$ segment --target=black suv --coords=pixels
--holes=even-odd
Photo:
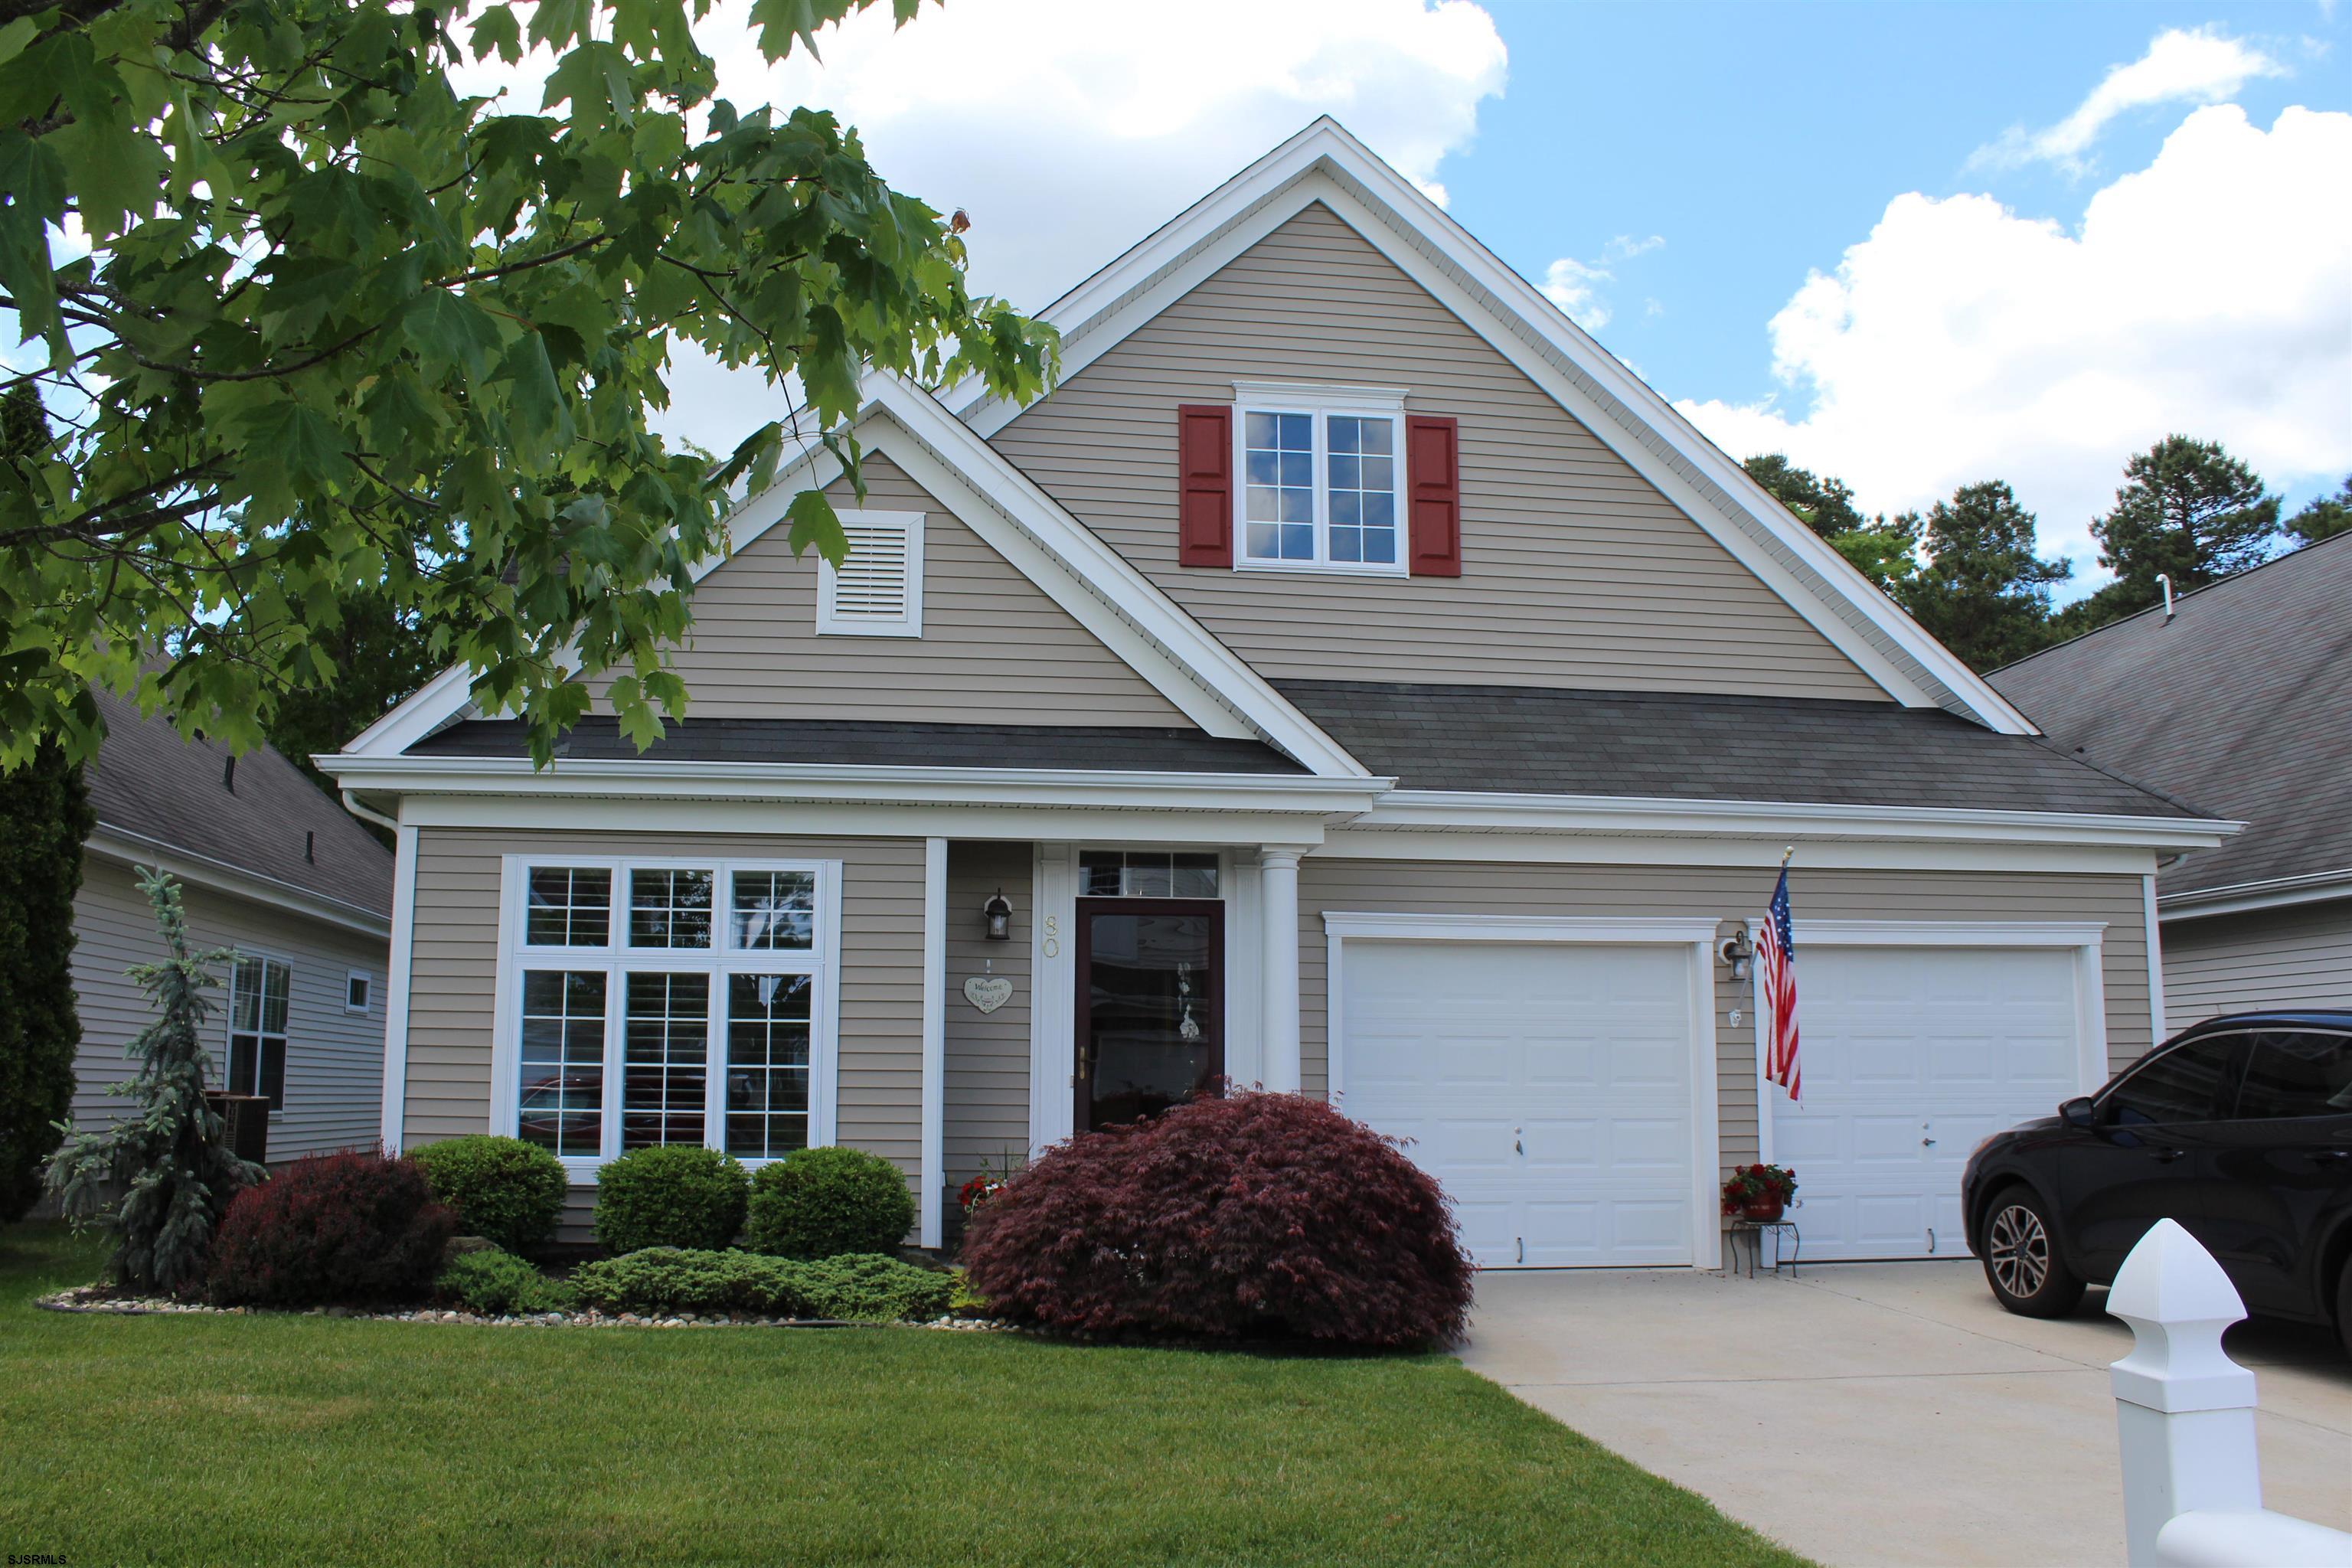
[[[2171,1217],[2191,1231],[2222,1265],[2252,1312],[2335,1325],[2352,1349],[2352,1010],[2232,1015],[2197,1025],[2157,1047],[2092,1096],[2066,1101],[2055,1116],[1991,1136],[1970,1156],[1961,1185],[1969,1243],[2001,1305],[2024,1316],[2060,1317],[2074,1309],[2087,1283],[2110,1282],[2129,1250],[2158,1218]]]

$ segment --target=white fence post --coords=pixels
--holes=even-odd
[[[2128,1255],[2111,1287],[2106,1310],[2133,1328],[2136,1347],[2110,1368],[2119,1422],[2127,1557],[2131,1568],[2157,1568],[2157,1535],[2175,1515],[2195,1510],[2249,1511],[2262,1509],[2253,1415],[2256,1399],[2254,1374],[2229,1359],[2221,1343],[2224,1330],[2245,1316],[2241,1298],[2219,1265],[2184,1227],[2168,1218],[2159,1220]]]
[[[2133,1328],[2136,1347],[2111,1368],[2120,1433],[2127,1554],[2130,1568],[2352,1568],[2352,1534],[2262,1510],[2256,1447],[2254,1373],[2230,1360],[2221,1345],[2223,1331],[2245,1315],[2242,1300],[2219,1264],[2182,1226],[2161,1219],[2128,1254],[2110,1290],[2107,1310]]]

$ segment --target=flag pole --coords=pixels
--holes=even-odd
[[[1780,864],[1783,870],[1787,868],[1792,859],[1795,847],[1791,845],[1785,847],[1782,860]]]

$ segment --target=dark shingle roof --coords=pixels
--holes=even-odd
[[[1990,678],[1996,688],[2061,742],[2115,769],[2249,825],[2218,849],[2197,852],[2160,878],[2160,891],[2171,895],[2352,868],[2352,533],[2315,544],[2179,598],[2171,621],[2153,608],[2011,666]]]
[[[96,696],[108,730],[99,755],[86,771],[91,802],[100,826],[221,864],[388,919],[392,905],[394,856],[287,758],[265,746],[236,759],[233,790],[224,782],[228,748],[205,740],[184,741],[164,717],[142,718],[133,703],[102,691]]]
[[[2192,816],[2189,809],[2071,758],[2032,737],[2000,736],[1939,709],[1908,709],[1886,702],[1496,687],[1293,680],[1276,683],[1283,693],[1375,773],[1397,775],[1402,788],[1986,809],[2157,816]]]
[[[1229,773],[1302,773],[1307,770],[1272,748],[1255,741],[1213,737],[1195,731],[1165,728],[918,723],[707,718],[679,721],[645,756],[664,761],[1064,769]],[[409,747],[411,756],[522,757],[528,754],[523,724],[518,720],[473,720],[453,725]],[[635,759],[641,754],[610,717],[588,717],[569,731],[557,755],[583,759]]]

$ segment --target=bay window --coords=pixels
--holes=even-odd
[[[832,988],[838,908],[838,864],[509,857],[507,886],[517,905],[501,987],[499,1122],[562,1158],[577,1174],[630,1150],[669,1144],[706,1145],[756,1163],[831,1137]]]

